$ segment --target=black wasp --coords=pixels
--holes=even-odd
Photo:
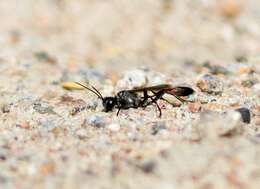
[[[163,97],[164,94],[168,94],[172,95],[182,102],[186,102],[186,100],[180,97],[184,97],[192,94],[195,91],[191,88],[182,86],[173,87],[172,85],[166,84],[157,85],[149,87],[145,87],[135,88],[131,90],[124,90],[120,91],[115,95],[117,96],[103,97],[101,94],[95,87],[91,86],[91,88],[88,87],[77,82],[75,83],[79,85],[92,92],[99,97],[102,101],[105,113],[113,110],[113,108],[118,108],[117,114],[118,116],[121,109],[137,108],[142,107],[144,108],[150,105],[154,104],[156,105],[159,112],[159,117],[161,117],[161,109],[158,104],[157,101],[161,99],[162,100],[169,102],[165,99]],[[151,93],[150,95],[147,93]]]

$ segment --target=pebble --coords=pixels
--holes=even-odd
[[[0,159],[1,161],[5,161],[7,159],[6,156],[7,155],[1,154],[0,155]]]
[[[200,141],[202,138],[201,133],[198,126],[196,125],[188,124],[185,129],[187,131],[185,132],[184,133],[185,138],[186,138],[191,141]]]
[[[1,107],[2,113],[9,113],[11,108],[11,105],[9,104],[5,104]]]
[[[220,11],[221,15],[225,16],[223,17],[232,18],[237,17],[242,11],[243,6],[242,5],[241,1],[235,0],[222,0],[220,3]]]
[[[242,86],[245,87],[250,88],[254,86],[254,85],[258,83],[258,81],[254,79],[246,79],[247,80],[243,80],[241,83]]]
[[[52,162],[46,162],[42,164],[39,168],[39,173],[44,176],[46,176],[54,172],[56,168],[55,163],[51,161]]]
[[[80,129],[76,131],[76,135],[80,138],[78,139],[82,139],[80,140],[87,138],[88,134],[86,130],[87,129]]]
[[[132,88],[145,86],[147,83],[147,79],[145,71],[144,71],[140,69],[133,69],[135,70],[128,71],[124,73],[122,79],[118,81],[117,86],[118,89],[132,89]]]
[[[47,120],[41,120],[40,123],[42,127],[42,131],[50,131],[56,128],[57,126],[57,125],[53,123],[55,122],[46,119]]]
[[[81,76],[79,77],[84,79],[82,80],[89,81],[94,81],[92,80],[103,82],[106,78],[107,77],[103,74],[92,68],[82,68],[78,71],[78,75]]]
[[[235,110],[241,114],[242,121],[245,123],[249,124],[251,120],[251,116],[250,111],[248,108],[241,107],[243,108],[239,108]]]
[[[232,110],[230,110],[226,112],[206,111],[201,113],[199,122],[198,123],[198,133],[199,131],[201,137],[214,138],[217,136],[228,136],[242,133],[243,129],[243,123],[241,119],[241,116],[239,112]]]
[[[107,128],[111,131],[115,132],[119,131],[121,127],[120,126],[120,125],[116,123],[112,123],[108,125]]]
[[[25,129],[30,129],[30,123],[26,121],[18,124],[16,124],[16,128],[17,127]]]
[[[243,56],[244,55],[240,55],[235,57],[236,62],[241,62],[239,63],[243,62],[247,62],[248,61],[247,57]]]
[[[156,167],[156,162],[152,160],[150,160],[145,162],[144,162],[140,165],[138,166],[143,172],[148,174],[149,173],[155,172],[154,171]]]
[[[160,132],[162,130],[166,130],[167,128],[166,127],[166,123],[164,122],[155,122],[152,127],[152,128],[151,134],[154,135],[158,134],[158,132]]]
[[[197,103],[189,103],[188,105],[188,109],[191,113],[195,113],[200,112],[202,108],[201,104],[196,102]]]
[[[70,115],[74,116],[80,112],[86,109],[92,109],[96,108],[97,104],[97,102],[89,101],[87,102],[90,104],[87,104],[84,100],[80,99],[76,99],[71,96],[66,95],[62,95],[64,96],[61,96],[60,104],[63,104],[69,106],[71,108],[70,113]]]
[[[163,74],[159,72],[151,71],[153,70],[146,70],[148,71],[143,70],[145,71],[148,82],[149,82],[149,85],[156,85],[160,84],[165,83],[165,82],[167,79],[167,77]]]
[[[78,99],[76,100],[72,103],[72,105],[73,107],[71,111],[70,112],[71,115],[73,116],[86,109],[87,108],[86,103],[84,100]]]
[[[57,61],[54,57],[50,56],[47,52],[43,51],[38,51],[40,52],[37,52],[34,54],[35,56],[38,60],[38,61],[46,63],[54,64],[58,62]]]
[[[226,75],[230,73],[225,67],[218,65],[211,65],[210,62],[208,62],[208,61],[204,63],[203,66],[209,69],[210,73],[214,75],[216,75],[221,74]]]
[[[88,118],[87,119],[87,123],[90,125],[98,128],[105,127],[106,123],[107,123],[105,119],[105,117],[96,115],[93,115]]]
[[[98,105],[98,101],[87,101],[86,108],[87,109],[91,109],[92,110],[96,109]]]
[[[236,133],[240,133],[241,132],[243,128],[242,129],[243,124],[241,124],[242,122],[241,116],[237,111],[231,110],[226,112],[225,112],[220,115],[220,121],[222,118],[221,124],[222,122],[221,126],[219,123],[219,135],[223,136]]]
[[[33,109],[39,113],[42,114],[56,114],[53,109],[53,107],[46,105],[48,104],[43,104],[40,102],[35,102],[33,105]]]
[[[198,79],[197,83],[197,87],[203,92],[205,92],[209,94],[221,94],[223,92],[224,86],[222,81],[217,77],[213,75],[209,74],[205,74]]]

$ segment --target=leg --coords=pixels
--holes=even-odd
[[[147,97],[150,98],[152,103],[156,104],[157,108],[159,112],[159,117],[161,117],[162,113],[161,109],[156,100],[151,97]]]
[[[180,97],[176,95],[174,95],[174,97],[183,103],[187,101],[185,100]]]
[[[156,101],[153,102],[156,104],[156,105],[159,112],[159,118],[161,118],[162,112],[160,107]]]
[[[183,103],[188,101],[186,100],[185,100],[180,97],[176,95],[172,95],[181,102]],[[164,93],[163,93],[160,98],[161,99],[169,103],[170,104],[175,105],[171,103],[167,100],[162,97]],[[153,93],[156,97],[157,93],[154,92]]]
[[[159,112],[159,117],[161,117],[162,113],[161,109],[158,104],[157,101],[158,100],[163,96],[164,92],[165,91],[160,91],[156,93],[157,92],[152,91],[150,92],[153,92],[153,95],[149,96],[147,93],[147,91],[144,91],[143,95],[142,100],[139,105],[139,106],[144,108],[148,106],[149,105],[154,104],[152,103],[156,104],[157,108]],[[150,99],[150,101],[147,100]]]
[[[148,105],[147,103],[146,106],[151,104],[154,103],[156,105],[159,112],[159,117],[161,117],[162,113],[161,109],[157,102],[157,100],[161,99],[164,94],[164,91],[160,91],[156,93],[157,92],[151,91],[154,95],[152,96],[148,96],[147,94],[147,97],[151,100]]]
[[[116,116],[117,115],[118,116],[121,109],[119,106]]]

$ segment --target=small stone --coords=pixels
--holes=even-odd
[[[45,163],[44,163],[41,165],[39,170],[42,175],[45,176],[46,176],[54,172],[56,168],[55,163],[53,162],[47,162]]]
[[[156,162],[151,160],[149,161],[147,161],[138,166],[144,173],[151,173],[155,170],[156,166]]]
[[[251,116],[250,111],[248,108],[239,108],[235,110],[241,114],[242,121],[245,123],[249,124],[251,120]]]
[[[16,128],[17,127],[25,129],[29,129],[30,127],[30,123],[26,121],[27,122],[23,122],[19,124],[16,124]]]
[[[224,86],[223,85],[222,81],[215,76],[208,74],[206,74],[204,75],[198,79],[197,83],[197,87],[203,92],[205,92],[209,94],[221,94],[223,91]]]
[[[33,104],[33,109],[39,113],[42,114],[56,114],[53,109],[53,107],[46,104],[44,104],[40,102],[38,102],[38,101]]]
[[[146,74],[147,80],[150,86],[151,85],[156,85],[160,84],[165,83],[165,82],[167,79],[165,75],[159,72],[148,70],[146,71],[144,70]]]
[[[231,110],[226,112],[225,112],[220,115],[222,120],[222,125],[219,125],[219,132],[218,132],[220,136],[227,136],[231,134],[240,133],[242,131],[241,116],[238,112]]]
[[[216,75],[221,74],[226,75],[230,73],[225,67],[218,65],[211,65],[210,62],[208,62],[208,61],[204,63],[203,66],[209,69],[210,73],[214,75]]]
[[[238,74],[240,75],[253,73],[254,71],[251,67],[247,66],[241,66],[237,71]]]
[[[49,55],[47,52],[43,51],[38,51],[40,52],[36,52],[35,55],[35,57],[39,60],[37,61],[49,63],[51,64],[55,64],[57,62],[55,58]]]
[[[240,134],[243,130],[243,122],[242,122],[240,113],[236,111],[232,110],[229,111],[220,113],[221,112],[211,111],[206,111],[201,113],[200,118],[200,119],[197,125],[200,136],[210,138],[214,138],[218,136],[228,136],[236,134]]]
[[[92,68],[81,68],[80,70],[79,68],[78,75],[81,76],[79,77],[84,79],[82,80],[88,81],[92,81],[91,84],[93,81],[97,81],[102,82],[106,79],[106,75]]]
[[[5,161],[7,159],[5,155],[4,154],[0,154],[0,159],[1,161]]]
[[[103,116],[94,115],[90,116],[87,120],[87,123],[92,126],[99,128],[104,127],[106,125],[106,121],[104,117]]]
[[[202,139],[201,132],[200,133],[198,125],[194,125],[188,124],[190,125],[187,125],[185,130],[186,130],[185,134],[185,138],[189,139],[188,140],[196,142],[196,141],[200,141]]]
[[[222,15],[228,18],[233,18],[237,16],[241,13],[242,9],[242,5],[241,1],[235,0],[222,0],[220,3],[220,11]]]
[[[137,69],[129,71],[128,71],[123,74],[123,78],[122,79],[118,81],[117,86],[118,89],[132,89],[132,88],[145,86],[147,83],[147,79],[146,74],[143,70]]]
[[[11,105],[9,104],[5,104],[1,107],[2,113],[9,113],[11,108]]]
[[[57,125],[52,121],[45,119],[47,120],[40,120],[40,125],[41,125],[43,130],[46,131],[51,131],[57,127]]]
[[[76,107],[72,108],[72,110],[70,112],[71,115],[74,116],[84,110],[85,110],[85,107]]]
[[[189,103],[188,106],[189,111],[192,113],[196,113],[201,111],[202,107],[200,103]]]
[[[86,102],[84,100],[78,99],[72,102],[74,103],[71,104],[73,107],[71,111],[70,112],[71,115],[73,116],[86,109],[87,107]]]
[[[107,127],[108,129],[114,132],[116,132],[120,130],[120,125],[116,123],[111,123],[113,124],[109,124]]]
[[[98,105],[98,101],[88,101],[86,105],[86,109],[96,110],[94,109],[96,109]]]
[[[243,80],[241,83],[243,87],[245,87],[250,88],[254,86],[258,81],[254,79],[246,79],[248,80]]]
[[[239,55],[235,57],[235,60],[240,63],[243,62],[247,62],[248,61],[247,57],[246,57],[242,55]]]
[[[66,95],[62,95],[59,104],[61,104],[69,106],[71,108],[70,113],[70,115],[74,116],[80,112],[86,109],[92,109],[96,108],[97,104],[97,102],[89,101],[89,104],[87,104],[84,100],[80,99],[76,99],[71,96]]]
[[[152,127],[152,131],[151,134],[154,135],[158,134],[158,132],[160,132],[162,130],[166,130],[167,129],[166,126],[165,122],[155,122]]]
[[[87,129],[80,129],[76,131],[76,135],[80,138],[78,139],[82,139],[80,140],[87,138],[88,134],[86,130]]]

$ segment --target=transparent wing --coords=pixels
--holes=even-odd
[[[150,91],[156,91],[154,92],[161,90],[168,90],[173,89],[172,85],[168,84],[159,84],[161,85],[157,85],[148,87],[140,87],[129,90],[126,91],[135,92]]]

